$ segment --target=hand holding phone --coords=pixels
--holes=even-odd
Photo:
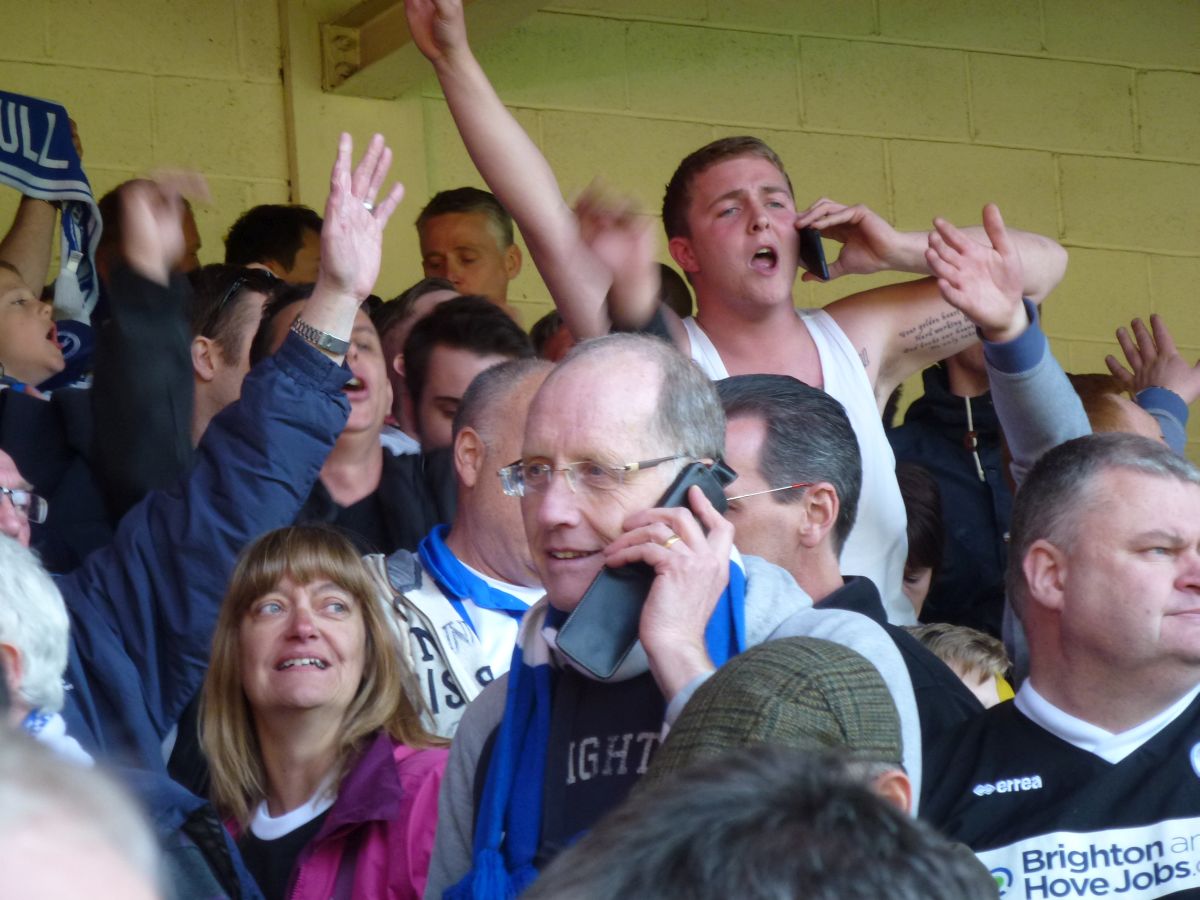
[[[643,606],[656,578],[655,570],[642,562],[602,569],[558,632],[557,648],[579,666],[601,679],[611,678],[637,641]],[[696,462],[685,467],[654,508],[686,507],[688,490],[694,485],[698,485],[718,512],[724,512],[727,506],[723,488],[736,478],[736,474],[721,460],[710,466]]]

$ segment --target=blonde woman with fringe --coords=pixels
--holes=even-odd
[[[423,894],[436,825],[438,791],[446,759],[445,742],[427,733],[407,689],[412,676],[403,668],[367,572],[353,546],[339,534],[322,526],[295,526],[271,532],[251,545],[239,560],[217,621],[211,662],[203,690],[201,739],[212,771],[213,798],[266,897],[296,900],[360,897],[417,898]]]

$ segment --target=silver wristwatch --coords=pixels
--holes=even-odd
[[[318,329],[306,322],[298,316],[293,322],[290,330],[312,345],[336,355],[344,355],[350,347],[350,342]]]

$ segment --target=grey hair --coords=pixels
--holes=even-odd
[[[753,415],[765,423],[765,439],[760,453],[759,468],[770,488],[801,482],[829,482],[838,495],[839,509],[833,532],[834,548],[839,554],[855,522],[862,484],[862,463],[857,438],[841,403],[825,392],[786,375],[757,374],[728,377],[716,384],[727,418]],[[793,491],[782,491],[771,496],[774,503],[798,502],[803,494]]]
[[[455,438],[464,427],[470,427],[483,435],[485,441],[497,416],[509,417],[514,412],[507,401],[508,395],[534,373],[547,373],[555,366],[548,361],[536,358],[511,360],[491,366],[478,374],[471,382],[461,399],[453,420],[453,434]]]
[[[657,413],[651,422],[652,436],[672,451],[697,459],[723,457],[725,446],[725,418],[715,386],[691,360],[684,356],[671,344],[657,337],[641,334],[618,333],[582,342],[571,349],[547,379],[551,380],[576,360],[611,355],[625,355],[652,361],[661,374],[658,390]]]
[[[1078,525],[1086,509],[1098,499],[1093,488],[1098,475],[1111,470],[1125,470],[1200,486],[1200,469],[1162,444],[1141,436],[1124,433],[1102,433],[1076,438],[1050,450],[1035,464],[1021,486],[1014,501],[1010,530],[1009,563],[1006,574],[1006,587],[1009,599],[1020,616],[1024,614],[1027,596],[1023,562],[1032,544],[1043,539],[1068,552],[1079,538]]]
[[[19,694],[32,707],[48,712],[58,712],[63,706],[63,676],[68,659],[69,620],[62,595],[33,552],[7,536],[0,535],[0,642],[11,644],[20,651],[23,661],[23,676]]]

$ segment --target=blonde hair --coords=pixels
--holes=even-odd
[[[1002,642],[987,634],[968,627],[942,623],[911,626],[906,629],[937,657],[949,665],[956,665],[965,672],[985,676],[1004,677],[1011,665]]]
[[[265,795],[265,775],[253,713],[243,689],[240,662],[240,626],[253,602],[275,588],[285,576],[301,584],[325,577],[349,593],[357,602],[364,619],[365,643],[362,680],[340,727],[334,791],[367,739],[381,729],[403,744],[415,747],[443,746],[445,741],[429,733],[422,725],[418,707],[405,687],[414,681],[402,663],[371,578],[355,548],[338,532],[325,526],[303,525],[279,529],[261,537],[241,553],[215,625],[211,658],[202,693],[200,719],[201,742],[211,767],[213,800],[223,814],[233,816],[243,827]]]

